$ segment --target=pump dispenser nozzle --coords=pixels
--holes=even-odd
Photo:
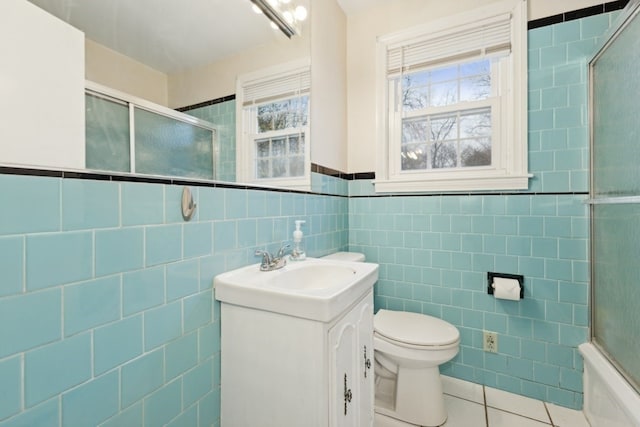
[[[304,220],[296,220],[295,223],[296,228],[293,233],[293,239],[294,247],[291,254],[291,260],[303,260],[307,257],[304,250],[304,246],[302,242],[303,237],[303,233],[301,229],[302,224],[307,222]]]

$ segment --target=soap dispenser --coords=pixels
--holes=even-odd
[[[296,220],[295,223],[296,228],[293,233],[293,241],[294,245],[293,249],[291,253],[291,260],[296,261],[305,260],[306,256],[303,243],[302,241],[303,237],[303,233],[301,230],[301,225],[307,221],[301,220]]]

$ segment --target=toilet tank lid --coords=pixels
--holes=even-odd
[[[458,341],[460,336],[458,329],[446,321],[430,316],[418,313],[395,311],[380,309],[374,317],[374,330],[379,334],[389,339],[400,342],[414,345],[433,346],[447,345]]]
[[[365,255],[361,253],[355,252],[348,252],[344,251],[342,252],[338,252],[327,255],[323,257],[324,259],[335,260],[345,261],[360,262],[365,262]]]

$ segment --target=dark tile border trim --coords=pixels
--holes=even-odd
[[[311,165],[311,172],[317,173],[325,175],[339,178],[347,180],[360,180],[375,179],[375,172],[346,173],[333,169],[313,163]]]
[[[460,193],[411,193],[405,194],[401,193],[387,194],[363,195],[357,195],[349,196],[349,198],[369,198],[392,197],[448,197],[471,196],[565,196],[588,195],[590,193],[586,191],[584,192],[482,192]]]
[[[13,175],[41,176],[42,177],[52,177],[63,178],[63,172],[58,170],[48,170],[29,168],[12,167],[8,166],[2,166],[0,169],[0,174]]]
[[[595,15],[622,9],[628,4],[629,0],[618,0],[568,12],[534,20],[528,22],[528,30],[534,29],[546,26],[583,18]]]
[[[185,112],[191,110],[221,103],[237,99],[236,98],[236,94],[231,95],[222,97],[192,105],[177,108],[174,110],[181,112]]]
[[[47,177],[67,179],[75,179],[101,181],[126,182],[170,185],[221,188],[262,191],[316,195],[321,195],[339,197],[348,197],[348,196],[291,189],[272,187],[265,187],[242,184],[196,179],[163,177],[139,175],[106,173],[97,172],[69,171],[49,169],[44,169],[26,168],[7,166],[0,166],[0,175],[14,175]]]
[[[311,165],[311,172],[317,173],[333,177],[340,178],[347,174],[340,171],[313,163]]]
[[[375,179],[375,172],[359,172],[361,173],[357,173],[351,174],[353,180],[371,180]]]
[[[555,195],[560,196],[589,195],[589,192],[482,192],[460,193],[414,193],[404,194],[400,193],[390,194],[361,195],[349,196],[272,187],[264,187],[232,183],[183,178],[168,178],[142,175],[114,174],[95,172],[69,171],[14,167],[8,166],[0,166],[0,175],[14,175],[48,177],[67,179],[75,179],[105,181],[142,183],[187,186],[221,188],[303,194],[349,198],[405,197],[444,197],[467,196],[520,196]],[[374,179],[374,173],[357,173],[353,174],[343,174],[354,176],[350,179]],[[366,177],[355,177],[362,174]]]

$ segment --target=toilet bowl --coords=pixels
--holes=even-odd
[[[416,313],[393,311],[381,309],[374,317],[374,351],[376,382],[375,427],[408,426],[441,426],[447,418],[439,370],[439,366],[455,357],[459,350],[460,335],[457,328],[445,321],[434,317]]]

